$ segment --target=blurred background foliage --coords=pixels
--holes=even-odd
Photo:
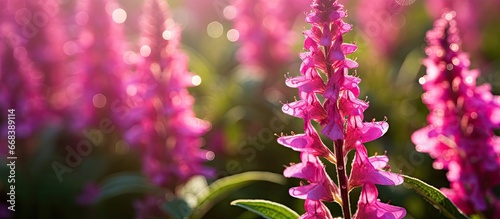
[[[204,137],[204,148],[215,152],[215,159],[206,164],[217,170],[217,176],[211,182],[218,178],[248,171],[257,170],[281,173],[286,165],[299,161],[299,154],[276,143],[274,133],[302,132],[302,121],[285,115],[280,110],[282,103],[291,102],[298,91],[284,86],[284,74],[298,75],[300,63],[298,53],[303,51],[301,31],[310,28],[305,23],[303,14],[299,15],[294,24],[294,31],[298,34],[292,49],[294,59],[276,71],[271,72],[259,71],[240,64],[236,58],[239,44],[228,39],[227,34],[232,28],[232,22],[224,16],[224,9],[230,4],[230,0],[168,0],[175,21],[182,25],[182,49],[189,55],[189,69],[201,77],[203,83],[189,90],[195,98],[195,109],[197,116],[212,123],[212,128]],[[392,170],[416,177],[438,188],[448,187],[445,172],[432,169],[432,160],[428,155],[416,152],[409,138],[413,131],[425,125],[428,111],[421,101],[422,89],[417,80],[426,72],[421,64],[424,57],[425,34],[432,26],[433,21],[423,1],[416,1],[404,7],[404,11],[389,19],[399,19],[400,23],[398,34],[391,37],[392,52],[381,54],[373,44],[373,39],[368,37],[356,18],[358,1],[345,1],[349,16],[345,21],[354,25],[354,29],[344,37],[346,42],[356,42],[359,48],[353,55],[359,64],[357,74],[362,80],[360,97],[366,96],[371,105],[365,114],[366,120],[387,118],[390,125],[389,131],[381,139],[366,144],[370,154],[387,152]],[[83,137],[69,134],[57,127],[48,127],[28,138],[18,141],[17,145],[23,152],[19,155],[16,173],[17,181],[16,218],[134,218],[133,201],[143,196],[140,192],[132,192],[86,206],[77,202],[82,193],[88,193],[89,185],[100,183],[116,172],[140,172],[140,157],[126,145],[120,144],[120,135],[115,133],[105,137],[105,143],[114,144],[111,151],[98,147],[59,182],[51,166],[52,161],[63,161],[66,154],[64,147]],[[494,94],[500,94],[500,15],[490,10],[482,14],[481,40],[479,49],[469,52],[473,67],[482,71],[479,83],[491,83]],[[303,201],[288,196],[288,188],[299,185],[299,180],[289,179],[286,185],[281,185],[258,182],[232,194],[215,205],[204,218],[257,218],[253,214],[228,204],[232,200],[258,198],[280,202],[302,213]],[[442,218],[439,212],[412,191],[402,186],[395,187],[380,187],[380,200],[407,208],[407,218]],[[123,24],[129,49],[137,54],[136,42],[139,36],[138,19],[142,5],[142,0],[120,0],[120,5],[127,13],[127,19]],[[72,16],[75,0],[63,0],[60,5],[69,20]],[[329,203],[333,215],[340,216],[340,209],[336,205]],[[6,185],[7,166],[2,165],[2,181]],[[2,187],[2,200],[7,200],[7,188]],[[357,191],[353,194],[352,207],[356,207]],[[334,173],[333,167],[327,166],[330,173]],[[68,30],[70,36],[76,34]],[[380,19],[380,25],[386,22]],[[464,35],[468,30],[461,30]]]

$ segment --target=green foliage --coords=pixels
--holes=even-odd
[[[268,172],[252,171],[226,177],[216,181],[209,186],[198,194],[198,201],[197,205],[193,210],[190,218],[200,218],[218,201],[222,199],[222,198],[243,187],[246,186],[255,181],[266,181],[275,183],[284,184],[285,180],[282,175]]]
[[[420,180],[406,175],[402,175],[404,178],[405,185],[409,186],[413,189],[432,205],[442,212],[446,217],[454,219],[467,219],[468,217],[463,214],[443,193],[434,187]]]
[[[107,199],[126,194],[135,193],[157,193],[162,192],[153,185],[149,183],[148,179],[144,176],[140,174],[131,172],[125,172],[112,175],[105,179],[102,184],[101,191],[96,201],[103,201]]]
[[[265,218],[272,219],[296,219],[300,216],[296,212],[284,205],[266,200],[253,200],[242,199],[231,202],[231,205],[233,205],[241,207],[257,214]]]

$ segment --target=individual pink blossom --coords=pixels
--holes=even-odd
[[[365,184],[362,189],[358,203],[358,209],[354,216],[355,219],[392,219],[403,218],[406,214],[406,210],[401,207],[394,206],[380,202],[377,198],[378,196],[378,192],[376,186],[372,184]]]
[[[272,1],[260,0],[235,0],[233,4],[237,12],[237,14],[233,21],[234,27],[239,33],[239,37],[238,41],[240,45],[237,56],[240,62],[244,65],[248,67],[259,69],[259,72],[273,73],[278,71],[290,62],[292,58],[291,53],[291,48],[296,38],[292,29],[295,20],[301,15],[303,15],[303,8],[310,2],[306,0],[276,0]]]
[[[351,174],[349,178],[349,187],[354,188],[368,183],[382,185],[398,185],[403,182],[403,178],[398,174],[392,173],[384,170],[386,169],[389,158],[385,155],[369,157],[367,156],[367,152],[365,146],[359,145],[356,149],[356,153],[355,157],[353,161]]]
[[[282,108],[284,113],[303,119],[305,133],[278,137],[278,143],[301,152],[301,163],[295,164],[285,169],[284,176],[305,179],[307,183],[290,189],[290,196],[306,200],[306,212],[301,218],[311,218],[315,217],[328,218],[332,217],[321,202],[326,201],[334,201],[340,204],[345,218],[351,218],[349,203],[349,191],[359,186],[379,184],[384,185],[399,185],[404,181],[400,175],[387,172],[388,157],[384,156],[368,157],[366,149],[363,144],[381,137],[388,129],[388,122],[364,122],[364,112],[368,107],[368,103],[358,99],[360,79],[349,74],[348,69],[356,68],[358,64],[345,56],[356,51],[356,45],[343,42],[343,35],[351,29],[350,25],[343,22],[342,18],[347,16],[341,4],[334,0],[315,0],[311,5],[313,10],[306,14],[306,21],[312,25],[311,29],[304,31],[305,39],[304,46],[305,52],[299,55],[303,62],[300,68],[301,76],[287,77],[286,84],[290,87],[299,89],[299,99],[291,103],[284,104]],[[325,171],[325,167],[318,157],[324,157],[337,166],[338,185],[333,182]],[[311,122],[317,122],[322,128],[320,132],[334,142],[334,153],[322,141]],[[350,177],[347,178],[346,157],[350,150],[356,150],[356,156],[353,162]],[[405,213],[404,209],[396,218],[403,218]],[[322,78],[321,73],[326,79],[326,83]]]
[[[319,218],[326,219],[333,219],[329,210],[321,201],[306,200],[304,204],[304,208],[306,209],[306,213],[300,216],[299,219],[315,219]]]
[[[419,80],[425,92],[422,97],[430,112],[427,118],[429,125],[416,131],[411,137],[418,151],[428,153],[435,159],[434,168],[448,170],[447,177],[450,182],[450,189],[443,189],[444,193],[466,214],[482,213],[488,217],[492,214],[494,207],[491,203],[495,203],[498,199],[493,192],[493,187],[500,185],[500,154],[498,148],[500,143],[492,130],[500,128],[500,97],[491,95],[491,89],[490,84],[476,85],[476,79],[480,72],[476,70],[469,70],[470,62],[466,54],[461,51],[461,43],[458,31],[457,23],[454,18],[455,12],[442,14],[442,18],[435,21],[433,29],[427,32],[427,38],[428,46],[425,51],[429,58],[424,60],[424,64],[427,68],[427,74]]]
[[[301,158],[302,162],[291,166],[287,168],[284,172],[284,177],[290,177],[299,178],[307,180],[310,184],[296,187],[290,189],[290,195],[294,197],[308,200],[319,201],[332,201],[336,199],[339,200],[338,188],[336,186],[330,178],[325,171],[325,167],[319,159],[319,158],[311,154],[306,153],[302,153]]]

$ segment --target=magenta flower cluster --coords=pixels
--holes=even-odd
[[[427,68],[427,74],[419,80],[425,90],[422,99],[429,109],[430,113],[427,118],[429,125],[417,131],[412,135],[412,139],[418,151],[429,153],[431,157],[435,158],[434,168],[448,170],[447,177],[450,182],[450,189],[441,189],[465,214],[482,214],[490,218],[500,218],[500,213],[495,206],[499,206],[500,201],[493,193],[493,187],[500,185],[500,142],[492,130],[500,128],[500,97],[491,95],[491,88],[488,83],[477,87],[476,80],[480,72],[476,70],[469,70],[470,62],[466,54],[461,51],[461,42],[458,33],[457,23],[454,18],[455,12],[444,13],[442,18],[435,21],[434,28],[427,33],[428,46],[425,51],[429,58],[424,60],[424,64]]]
[[[374,140],[382,136],[389,129],[386,121],[377,121],[364,122],[364,112],[368,107],[368,103],[358,98],[360,91],[358,84],[362,81],[357,77],[349,74],[348,70],[359,66],[356,62],[346,57],[357,49],[356,45],[343,42],[343,35],[352,29],[351,25],[343,22],[342,18],[347,16],[342,5],[333,0],[314,0],[311,6],[313,10],[306,15],[306,21],[312,25],[311,29],[304,32],[305,37],[304,48],[306,52],[300,54],[303,63],[300,68],[301,76],[287,78],[286,83],[289,87],[298,88],[299,100],[283,105],[283,112],[304,120],[304,127],[305,133],[288,136],[282,136],[278,139],[279,143],[294,150],[301,152],[301,162],[290,166],[284,172],[284,176],[305,179],[307,183],[290,189],[290,195],[297,198],[305,199],[305,212],[300,218],[333,218],[324,202],[336,202],[342,206],[344,218],[352,218],[349,205],[349,192],[358,187],[362,187],[357,210],[353,218],[403,218],[406,213],[405,209],[380,202],[377,198],[378,192],[375,185],[400,185],[404,179],[398,174],[388,172],[388,157],[383,155],[369,157],[364,143]],[[333,182],[320,158],[325,158],[336,166],[338,185]],[[312,123],[317,123],[321,128],[321,133],[333,141],[334,152],[323,142]],[[348,178],[346,162],[348,153],[355,149],[355,157],[352,163],[352,169]]]
[[[16,125],[19,142],[29,139],[49,125],[65,130],[60,133],[73,137],[84,131],[99,136],[99,144],[105,144],[108,150],[120,145],[126,151],[129,147],[140,154],[144,173],[154,185],[173,193],[194,175],[213,176],[215,171],[203,165],[205,161],[213,159],[214,153],[200,149],[203,143],[201,138],[211,127],[209,122],[197,118],[193,110],[194,98],[189,94],[187,87],[200,84],[201,79],[188,71],[188,57],[180,49],[181,28],[172,19],[165,0],[145,0],[138,53],[128,50],[122,24],[126,18],[126,13],[115,0],[82,0],[70,5],[75,13],[66,20],[61,19],[60,6],[54,1],[46,15],[46,20],[38,20],[48,5],[36,0],[6,2],[6,7],[0,11],[0,29],[5,35],[0,43],[0,78],[3,84],[0,88],[0,108],[4,113],[10,108],[16,109]],[[157,201],[163,199],[165,194],[155,197],[148,197],[137,205],[140,217],[158,213]],[[100,190],[96,182],[90,182],[76,201],[82,204],[91,204],[99,196]],[[111,133],[99,133],[98,127],[102,126],[104,120],[109,127],[119,127]],[[7,133],[6,122],[2,121],[2,136]],[[19,147],[19,154],[35,148]],[[78,145],[73,141],[69,145]]]
[[[161,0],[146,0],[144,7],[144,14],[141,25],[142,29],[140,44],[143,56],[138,66],[137,76],[128,87],[135,91],[134,98],[140,98],[140,104],[131,117],[140,119],[134,122],[134,126],[127,132],[126,137],[130,142],[134,143],[142,153],[143,159],[143,170],[150,179],[152,183],[165,189],[171,193],[175,193],[177,187],[188,181],[192,176],[199,175],[210,177],[214,175],[214,171],[204,166],[204,162],[209,159],[213,159],[214,153],[200,149],[202,142],[200,137],[211,127],[209,122],[196,118],[193,109],[194,98],[189,94],[187,87],[193,86],[193,75],[187,69],[187,55],[180,50],[181,27],[171,19],[167,4]],[[144,212],[155,212],[149,207],[155,207],[154,198],[149,197],[142,204],[138,204],[140,217],[152,216]]]

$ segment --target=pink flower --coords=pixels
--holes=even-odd
[[[142,50],[146,49],[149,53],[144,53],[138,68],[138,75],[129,86],[137,89],[137,93],[132,97],[139,99],[141,103],[132,111],[136,113],[129,116],[133,127],[125,133],[127,140],[141,152],[143,157],[143,169],[153,184],[160,186],[174,192],[177,187],[188,181],[191,177],[196,175],[213,176],[214,171],[202,164],[207,160],[213,159],[213,153],[200,149],[202,142],[200,137],[210,129],[210,123],[197,118],[193,110],[194,98],[188,93],[187,86],[193,86],[191,80],[193,76],[187,69],[187,57],[179,48],[181,35],[180,28],[170,17],[167,4],[160,0],[146,0],[144,7],[142,26],[141,45]]]
[[[47,115],[47,108],[42,90],[43,90],[42,84],[43,73],[33,66],[33,61],[30,57],[25,45],[19,41],[15,41],[14,37],[22,36],[22,27],[15,22],[14,17],[14,12],[5,11],[5,15],[8,19],[2,20],[0,27],[0,32],[8,34],[9,38],[5,37],[0,44],[0,79],[3,83],[0,87],[0,109],[7,114],[9,109],[15,109],[15,113],[16,138],[22,139],[33,135],[41,126]],[[7,131],[8,127],[6,115],[1,124],[0,130],[1,132],[0,137],[7,139]],[[0,153],[4,154],[8,148],[5,141],[5,147],[0,148]]]
[[[301,158],[302,162],[291,166],[287,168],[284,172],[284,177],[290,177],[299,178],[307,180],[310,184],[296,187],[290,189],[290,195],[297,198],[316,201],[332,201],[336,199],[339,200],[338,190],[336,186],[330,178],[325,171],[325,167],[319,159],[314,155],[305,153],[301,153]]]
[[[304,134],[298,134],[290,136],[283,136],[278,139],[278,143],[297,151],[303,152],[317,156],[326,157],[334,157],[333,152],[331,152],[321,140],[319,136],[314,128],[310,122],[306,122],[307,124],[305,125],[306,129]]]
[[[78,2],[77,12],[84,15],[89,19],[80,19],[80,23],[82,29],[79,35],[79,45],[82,52],[78,54],[77,75],[79,88],[78,93],[81,93],[81,97],[75,103],[73,107],[78,113],[77,121],[73,121],[74,128],[78,131],[87,126],[98,127],[101,118],[111,118],[116,124],[121,124],[121,120],[111,108],[112,102],[123,100],[125,91],[123,80],[127,74],[127,69],[123,61],[122,55],[124,50],[123,32],[121,26],[114,22],[111,15],[114,9],[118,8],[118,4],[113,0],[84,0]]]
[[[282,112],[303,119],[305,133],[288,136],[282,136],[278,139],[278,143],[301,152],[301,163],[290,166],[284,172],[284,177],[293,177],[307,180],[307,184],[296,187],[290,189],[290,195],[297,198],[306,199],[306,212],[301,218],[319,217],[324,218],[331,218],[330,213],[325,208],[321,201],[334,201],[340,204],[345,218],[351,218],[349,203],[349,192],[352,188],[368,184],[395,185],[402,184],[402,176],[385,171],[389,159],[385,156],[368,157],[363,143],[377,139],[388,130],[388,125],[385,121],[379,122],[364,122],[364,112],[368,107],[368,103],[358,99],[360,79],[349,74],[348,70],[359,66],[356,62],[345,57],[356,50],[356,45],[343,42],[343,35],[351,29],[350,25],[343,22],[342,18],[347,16],[341,4],[333,0],[315,0],[310,6],[314,9],[306,14],[306,22],[313,24],[310,30],[304,31],[305,38],[304,47],[307,51],[300,54],[302,61],[300,68],[301,75],[287,78],[286,83],[289,87],[298,88],[299,99],[283,105]],[[334,184],[325,171],[325,167],[318,157],[324,157],[336,166],[337,172],[338,185]],[[321,133],[334,142],[334,153],[323,143],[311,122],[315,121],[322,127]],[[351,177],[347,177],[346,167],[347,153],[356,148],[356,157],[353,163]],[[322,78],[326,78],[326,83]]]
[[[424,64],[427,68],[427,75],[419,79],[425,91],[422,97],[424,103],[428,106],[430,113],[427,118],[429,125],[417,131],[412,135],[412,139],[418,151],[429,153],[435,159],[434,168],[448,170],[447,177],[450,182],[451,189],[443,189],[446,195],[466,214],[492,212],[493,207],[490,203],[499,198],[491,197],[492,189],[500,184],[500,155],[498,151],[499,143],[493,131],[500,127],[500,97],[492,95],[488,84],[476,86],[476,80],[480,72],[468,69],[470,62],[466,54],[461,51],[461,42],[458,33],[457,23],[454,19],[455,12],[444,13],[442,18],[435,21],[434,28],[427,33],[428,46],[426,50],[428,58],[424,60]]]
[[[386,166],[387,168],[388,159],[386,155],[369,157],[368,158],[367,153],[365,146],[360,145],[356,147],[356,153],[355,157],[353,161],[351,174],[349,178],[349,188],[354,188],[368,183],[382,185],[398,185],[403,183],[403,177],[398,174],[392,173],[385,170]]]
[[[304,204],[304,208],[306,209],[306,213],[300,216],[299,219],[315,219],[319,218],[324,219],[333,219],[329,210],[321,201],[306,200]]]
[[[394,206],[380,202],[377,198],[378,196],[378,192],[376,186],[372,184],[364,184],[358,203],[358,209],[355,215],[354,214],[354,219],[398,219],[403,218],[406,214],[406,210],[401,207]]]
[[[266,73],[274,73],[280,69],[291,61],[291,47],[296,38],[291,30],[294,22],[296,18],[303,14],[302,11],[308,2],[305,0],[276,0],[272,1],[260,0],[236,0],[233,4],[237,11],[237,15],[233,20],[235,29],[239,32],[239,40],[240,48],[237,55],[240,62],[245,66],[255,68]]]
[[[387,56],[391,54],[395,48],[396,42],[400,31],[405,24],[405,19],[404,14],[406,10],[406,5],[402,5],[398,3],[403,1],[387,0],[362,0],[357,4],[356,17],[359,23],[359,26],[361,30],[373,47],[375,53]]]

